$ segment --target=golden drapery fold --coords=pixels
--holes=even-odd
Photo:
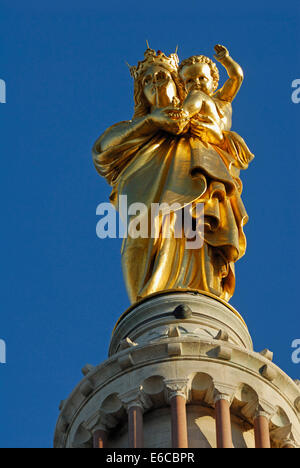
[[[129,138],[121,143],[101,152],[101,137],[96,143],[93,150],[94,163],[98,172],[105,177],[113,189],[110,199],[117,209],[119,195],[127,195],[128,206],[137,202],[145,204],[150,211],[152,203],[179,204],[180,208],[170,216],[170,237],[164,235],[164,216],[160,217],[156,220],[159,234],[158,238],[142,238],[134,239],[129,236],[124,240],[122,248],[122,266],[127,290],[131,303],[154,292],[170,289],[190,289],[210,292],[228,301],[233,294],[235,286],[234,263],[245,254],[246,242],[243,227],[248,219],[246,211],[241,199],[242,185],[239,176],[240,169],[245,169],[253,158],[243,139],[233,131],[224,132],[224,141],[220,147],[203,143],[200,139],[188,133],[176,137],[160,130],[150,135]],[[186,249],[186,239],[174,237],[176,217],[183,208],[196,203],[204,203],[204,243],[200,249]],[[113,127],[126,125],[126,121]]]

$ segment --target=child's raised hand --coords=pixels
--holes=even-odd
[[[226,57],[230,56],[229,55],[229,52],[227,48],[224,46],[219,44],[214,47],[216,53],[214,56],[216,60],[221,61]]]

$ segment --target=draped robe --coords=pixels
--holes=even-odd
[[[205,142],[189,132],[176,136],[158,129],[147,135],[124,138],[122,142],[103,151],[101,147],[102,136],[96,143],[93,150],[94,164],[100,175],[104,177],[112,187],[110,199],[117,209],[119,195],[127,195],[128,205],[138,202],[144,203],[150,211],[151,203],[178,203],[181,208],[199,203],[204,204],[204,243],[200,249],[185,249],[186,238],[176,238],[172,234],[168,237],[164,236],[163,216],[157,219],[159,235],[157,238],[125,238],[122,247],[122,265],[127,291],[132,303],[154,292],[173,289],[187,289],[210,292],[227,301],[232,297],[235,287],[234,263],[245,254],[246,240],[243,228],[248,219],[246,211],[241,198],[242,184],[239,177],[240,169],[245,169],[253,157],[242,138],[234,132],[223,131],[224,141],[219,147]],[[107,129],[103,136],[112,131],[132,125],[130,121],[119,123]],[[171,214],[171,233],[175,222],[176,212]]]

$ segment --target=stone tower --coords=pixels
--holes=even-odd
[[[120,318],[114,330],[111,340],[108,359],[95,367],[86,364],[83,370],[84,378],[61,405],[55,435],[54,448],[256,448],[297,448],[300,444],[300,382],[292,380],[272,362],[272,352],[265,350],[259,353],[254,351],[252,341],[246,325],[239,313],[227,303],[208,293],[174,290],[154,294],[131,306]]]

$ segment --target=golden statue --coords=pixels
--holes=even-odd
[[[248,219],[241,197],[242,185],[239,175],[241,169],[246,169],[253,156],[240,136],[231,130],[232,112],[231,104],[243,81],[243,70],[230,56],[225,46],[217,45],[215,58],[226,68],[229,78],[222,88],[218,90],[219,74],[216,64],[210,59],[201,55],[188,58],[180,64],[176,53],[169,56],[160,51],[156,52],[148,47],[144,60],[130,70],[134,80],[134,114],[132,120],[118,123],[107,129],[94,145],[93,156],[96,169],[112,185],[111,201],[117,208],[120,195],[127,195],[128,204],[142,203],[150,209],[152,203],[179,207],[169,214],[170,235],[164,235],[164,215],[160,213],[155,220],[158,236],[135,236],[128,234],[122,244],[122,266],[127,290],[132,303],[157,291],[185,289],[209,292],[227,301],[232,297],[235,287],[234,263],[245,254],[246,242],[243,227]],[[175,236],[175,223],[181,210],[190,206],[191,212],[200,203],[204,208],[203,242],[200,248],[187,249],[185,236]],[[133,219],[133,215],[129,220],[129,226]]]

